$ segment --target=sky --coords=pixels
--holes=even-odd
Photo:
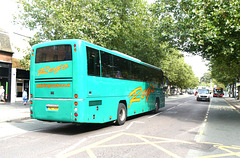
[[[27,40],[30,39],[25,37],[33,36],[33,32],[20,26],[14,25],[12,21],[13,21],[13,14],[16,14],[18,9],[17,6],[16,0],[0,0],[0,22],[1,20],[0,28],[1,28],[8,32],[8,33],[10,37],[12,51],[14,52],[13,57],[14,58],[18,59],[22,59],[24,58],[22,57],[26,55],[23,53],[23,50],[25,50],[30,47],[29,42],[28,44]],[[20,48],[21,50],[19,53],[16,48]]]
[[[0,27],[8,31],[11,39],[14,39],[14,43],[17,43],[18,47],[23,46],[25,45],[21,38],[15,34],[13,32],[21,34],[27,36],[33,36],[34,32],[32,32],[27,29],[22,28],[21,26],[17,26],[12,23],[13,19],[13,14],[16,14],[17,12],[17,5],[16,0],[0,0],[0,20],[1,22]],[[204,62],[200,56],[196,56],[188,55],[185,53],[184,53],[185,58],[185,62],[191,66],[195,75],[195,76],[199,77],[199,80],[203,75],[204,73],[208,71],[208,67],[206,66],[206,62]],[[17,58],[21,58],[21,54],[14,53],[14,56]],[[149,3],[153,2],[155,0],[148,0]]]
[[[188,65],[192,66],[192,69],[196,77],[198,77],[200,79],[206,71],[207,73],[208,71],[208,67],[205,65],[209,62],[203,60],[201,56],[196,55],[194,56],[190,54],[184,53],[184,60]]]

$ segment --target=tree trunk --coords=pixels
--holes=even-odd
[[[238,101],[239,99],[240,86],[236,87],[238,88],[237,99]]]
[[[233,83],[232,90],[232,98],[235,98],[235,83]]]

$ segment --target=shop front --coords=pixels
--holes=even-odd
[[[5,95],[4,93],[5,99],[8,103],[9,102],[11,98],[11,94],[10,96],[11,92],[11,70],[12,64],[10,63],[6,63],[0,62],[0,86],[3,86],[5,91]]]
[[[28,94],[29,97],[29,85],[30,81],[29,83],[30,74],[28,70],[19,69],[15,68],[12,68],[12,89],[11,93],[12,99],[11,97],[11,102],[22,101],[23,101],[22,96],[23,91],[26,90]]]

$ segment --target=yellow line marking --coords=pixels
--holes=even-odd
[[[122,132],[94,143],[72,151],[65,154],[59,157],[64,158],[74,156],[79,156],[76,154],[79,154],[83,152],[86,152],[89,156],[91,158],[96,158],[96,156],[92,150],[93,149],[99,148],[114,147],[132,146],[141,145],[150,145],[156,148],[172,157],[176,158],[180,158],[180,156],[160,146],[160,144],[165,143],[170,143],[174,142],[177,143],[192,144],[196,144],[196,142],[191,142],[173,139],[164,138],[144,135],[132,133],[126,133]],[[202,144],[210,144],[214,146],[214,147],[223,151],[228,152],[228,153],[213,155],[203,156],[198,158],[213,158],[229,156],[240,156],[240,152],[235,152],[230,150],[240,150],[240,146],[224,146],[223,144],[206,142],[199,142]],[[116,138],[118,138],[125,135],[132,136],[133,136],[143,141],[144,142],[134,143],[128,143],[112,144],[108,144],[104,145],[104,143],[108,142]],[[201,136],[203,133],[203,129],[200,133]],[[155,141],[149,140],[147,139],[155,139]]]
[[[198,157],[199,158],[214,158],[221,157],[234,156],[232,155],[239,156],[240,154],[240,152],[236,152],[234,153],[230,153],[222,154],[214,155],[210,155]]]
[[[218,157],[233,156],[234,155],[239,157],[240,156],[240,152],[234,152],[230,150],[226,149],[228,148],[233,149],[240,149],[240,147],[234,148],[236,147],[231,146],[233,147],[229,146],[225,146],[218,144],[217,144],[213,146],[221,150],[228,152],[229,153],[223,154],[212,155],[197,157],[200,158],[213,158]]]
[[[240,114],[240,112],[233,106],[224,99],[225,102],[233,109],[238,113]]]
[[[232,145],[232,147],[236,147],[236,148],[240,149],[240,146],[234,145]]]
[[[145,142],[141,142],[139,143],[127,143],[117,144],[103,145],[96,146],[95,148],[103,148],[116,147],[129,146],[144,145],[149,144]],[[154,141],[151,143],[158,144],[167,143],[176,142],[174,141]]]
[[[239,145],[238,147],[234,146],[225,146],[223,145],[219,147],[224,148],[226,148],[231,149],[240,150],[240,149]]]
[[[144,135],[131,133],[124,133],[124,134],[137,137],[139,136],[140,137],[148,138],[152,139],[163,140],[175,142],[177,142],[189,144],[195,144],[193,142],[183,141],[184,140],[171,139],[159,137],[151,136]]]
[[[180,158],[181,157],[167,150],[162,147],[155,144],[144,138],[137,135],[136,137],[137,137],[145,142],[150,145],[151,145],[164,152],[172,157],[176,158]]]
[[[221,147],[217,147],[220,149],[229,153],[235,153],[233,151],[226,149],[225,148],[220,146]]]
[[[202,129],[201,127],[198,132],[199,132],[198,135],[198,136],[202,136],[204,132],[204,127],[205,129],[208,118],[210,110],[212,103],[212,101],[211,101],[208,107],[207,113],[206,113],[204,121],[202,125]],[[199,139],[200,138],[196,139],[198,142]],[[196,135],[195,139],[197,137]],[[214,107],[213,106],[213,108],[214,108]]]
[[[216,147],[223,145],[219,143],[206,142],[199,142],[202,144],[210,144],[215,146],[213,147],[215,147],[218,148]]]
[[[93,153],[91,149],[88,149],[86,150],[90,158],[97,158],[94,153]]]
[[[59,157],[62,158],[66,158],[80,153],[84,151],[88,150],[97,146],[103,143],[107,142],[120,136],[124,134],[125,133],[121,133],[114,135],[105,139],[101,140],[97,142],[84,147],[73,151],[65,154]]]

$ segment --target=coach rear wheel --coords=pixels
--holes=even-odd
[[[116,122],[118,125],[122,125],[126,122],[127,114],[126,106],[122,103],[119,103],[117,114],[117,118]]]

